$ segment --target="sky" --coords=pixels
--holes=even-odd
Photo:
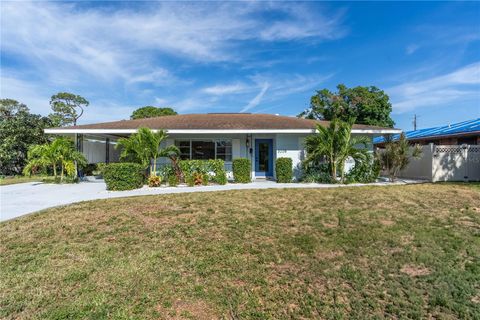
[[[15,99],[26,104],[32,112],[46,115],[51,112],[49,101],[53,94],[64,91],[81,95],[91,102],[79,123],[90,123],[128,119],[134,109],[147,105],[172,107],[180,113],[237,112],[268,113],[295,116],[309,106],[311,96],[318,90],[325,88],[333,90],[341,83],[350,86],[376,86],[389,94],[393,108],[392,116],[398,128],[411,131],[413,115],[418,115],[418,129],[480,117],[480,2],[176,2],[2,2],[1,7],[1,56],[0,97]]]

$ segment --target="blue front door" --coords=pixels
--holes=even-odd
[[[255,176],[260,177],[269,177],[273,176],[273,143],[272,139],[255,139]]]

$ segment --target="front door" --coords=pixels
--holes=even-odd
[[[255,139],[255,176],[260,177],[269,177],[273,176],[273,143],[272,139]]]

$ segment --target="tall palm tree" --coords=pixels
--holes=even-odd
[[[344,173],[345,161],[350,157],[357,161],[361,161],[367,158],[367,152],[366,147],[369,141],[368,137],[358,137],[352,136],[351,131],[353,125],[353,121],[345,122],[338,119],[333,119],[327,128],[317,124],[317,133],[309,136],[305,139],[305,147],[307,154],[307,158],[303,161],[307,164],[311,164],[316,165],[324,161],[328,163],[332,180],[336,180],[339,170],[342,183],[344,179]]]
[[[148,128],[139,128],[137,132],[129,137],[120,139],[118,141],[117,147],[123,148],[120,156],[122,159],[140,163],[145,167],[149,167],[151,175],[156,175],[156,170],[157,158],[166,157],[170,158],[178,156],[180,152],[176,146],[172,145],[164,148],[160,148],[161,144],[168,136],[164,130],[159,130],[155,132]]]

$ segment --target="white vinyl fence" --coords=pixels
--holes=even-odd
[[[421,179],[434,182],[441,181],[480,181],[480,145],[442,145],[436,146],[432,144],[421,147],[422,153],[420,159],[411,159],[409,164],[406,169],[402,170],[398,176],[402,178]]]

